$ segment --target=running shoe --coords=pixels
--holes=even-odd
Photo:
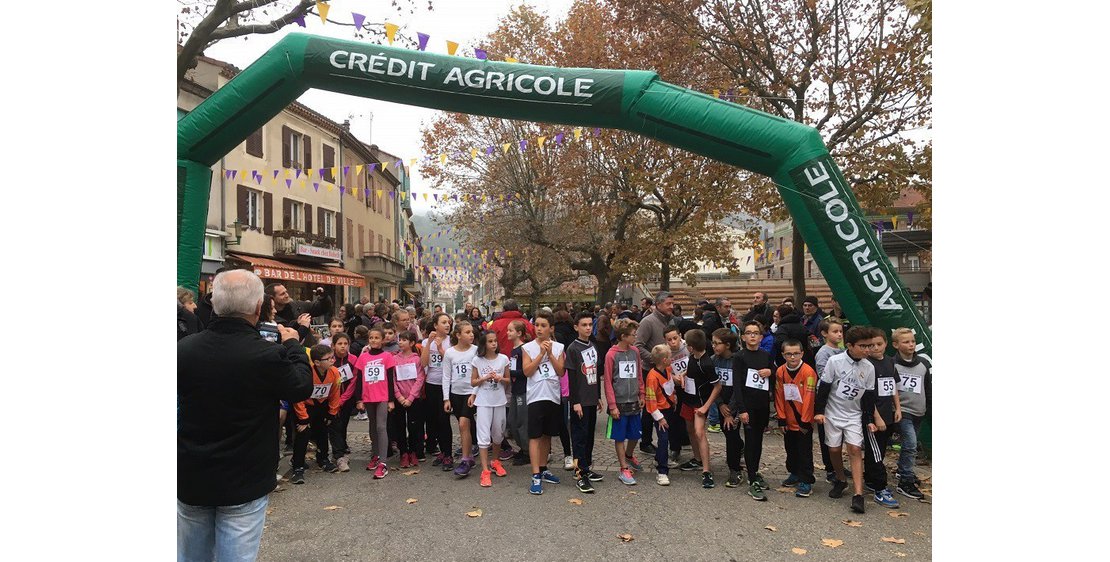
[[[719,424],[715,424],[707,426],[707,431],[711,433],[720,433],[722,432],[721,427]]]
[[[854,495],[852,499],[852,503],[851,508],[853,512],[860,513],[865,513],[864,499],[862,495]]]
[[[913,481],[904,480],[906,481],[900,481],[897,487],[897,491],[901,494],[907,497],[917,499],[921,499],[926,496],[921,492]]]
[[[409,467],[409,453],[402,453],[399,466],[403,469]]]
[[[298,468],[293,470],[292,478],[289,480],[294,484],[303,484],[305,481],[304,476],[305,468]]]
[[[337,462],[338,468],[340,472],[349,472],[350,468],[349,465],[349,461],[347,456],[341,456]]]
[[[549,471],[544,471],[541,475],[542,480],[549,483],[556,484],[560,484],[560,479]]]
[[[493,471],[498,477],[503,477],[507,476],[507,472],[503,466],[502,462],[499,460],[495,460],[490,463],[490,465]]]
[[[564,456],[564,470],[574,470],[575,466],[574,465],[574,460],[572,456]]]
[[[767,499],[760,481],[757,480],[750,483],[749,488],[749,494],[754,500],[759,501],[765,501]]]
[[[445,456],[441,465],[441,470],[447,472],[452,471],[455,467],[455,465],[452,457]]]
[[[643,470],[642,466],[636,457],[634,455],[632,456],[626,457],[626,461],[633,470],[639,471]]]
[[[804,482],[799,482],[796,487],[795,496],[798,497],[809,497],[812,492],[812,485]]]
[[[480,476],[480,486],[485,487],[491,487],[492,485],[491,472],[488,470],[482,470]]]
[[[781,485],[784,487],[793,487],[799,484],[800,480],[798,477],[791,473],[788,478],[783,481]]]
[[[639,449],[646,454],[654,454],[657,449],[652,443],[648,442],[640,442]]]
[[[738,487],[741,483],[740,473],[738,471],[734,471],[730,470],[729,475],[726,481],[725,486],[729,488],[734,488]]]
[[[830,483],[831,484],[835,483],[837,479],[835,473],[836,472],[829,471],[827,472],[826,473],[826,482]]]
[[[669,486],[670,483],[668,474],[658,474],[656,478],[657,484],[663,486]]]
[[[321,467],[324,472],[333,473],[339,472],[340,469],[338,465],[334,463],[329,460],[324,463]]]
[[[502,449],[498,455],[498,459],[502,461],[508,460],[514,458],[515,452],[511,449]]]
[[[888,489],[883,489],[875,493],[874,498],[875,502],[885,507],[893,509],[899,508],[899,503]]]
[[[589,481],[594,482],[599,482],[603,481],[604,477],[603,475],[595,472],[591,470],[587,470],[586,476]]]
[[[828,494],[830,498],[834,498],[834,499],[842,497],[843,493],[847,488],[849,484],[845,481],[835,481],[833,485]],[[863,496],[856,496],[859,497]]]
[[[635,485],[636,481],[629,469],[625,468],[620,471],[618,478],[621,482],[627,485]]]
[[[427,453],[422,450],[415,453],[414,454],[415,457],[418,462],[425,462],[427,459]]]
[[[677,460],[673,458],[669,458],[667,464],[668,468],[677,468],[681,465],[680,464]]]
[[[703,468],[701,464],[696,458],[692,458],[685,463],[683,463],[677,468],[682,471],[694,471]]]
[[[581,478],[576,481],[576,486],[579,491],[583,493],[593,493],[595,490],[590,482],[588,478]]]
[[[541,478],[537,475],[533,475],[531,479],[531,484],[529,490],[530,493],[536,495],[541,495],[543,492],[542,482]]]
[[[761,488],[765,490],[769,488],[765,480],[761,474],[757,473],[751,481],[760,484]]]
[[[453,473],[456,477],[461,478],[465,478],[469,474],[471,469],[473,465],[473,461],[466,459],[462,459],[458,464]]]
[[[711,489],[715,487],[715,483],[711,472],[703,472],[702,483],[702,487],[706,489]]]
[[[373,477],[375,479],[381,479],[388,475],[389,471],[388,467],[384,462],[380,462],[375,470]]]
[[[436,453],[435,458],[432,463],[432,466],[440,466],[443,462],[443,456],[442,454]]]

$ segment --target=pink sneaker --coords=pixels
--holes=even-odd
[[[404,469],[410,467],[409,460],[409,453],[402,453],[400,456],[400,468]]]
[[[376,479],[382,479],[387,475],[389,471],[387,465],[384,463],[379,463],[374,473],[373,478]]]

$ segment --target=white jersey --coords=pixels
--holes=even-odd
[[[548,400],[557,404],[561,403],[561,390],[560,377],[563,373],[557,373],[549,358],[538,366],[533,375],[527,378],[527,403],[530,404],[542,400]],[[523,351],[528,357],[535,359],[541,355],[540,345],[536,339],[523,345]],[[564,345],[551,339],[551,357],[557,358],[562,356],[564,351]]]
[[[862,418],[861,402],[864,392],[875,387],[875,373],[873,365],[866,359],[855,360],[846,352],[829,357],[820,381],[832,385],[826,405],[824,415],[841,422],[852,423],[859,422]]]
[[[470,384],[471,376],[471,363],[477,354],[478,346],[472,345],[464,351],[460,351],[454,347],[448,348],[444,354],[442,369],[443,375],[444,397],[446,401],[449,394],[470,395],[475,393],[475,388]]]
[[[424,348],[429,350],[429,364],[425,369],[427,384],[443,385],[443,374],[442,365],[444,353],[449,345],[448,341],[444,340],[439,348],[431,345],[432,340],[429,338],[423,340],[422,344]],[[446,398],[447,394],[445,391],[444,395]]]
[[[488,380],[476,387],[476,393],[475,406],[485,406],[490,407],[505,406],[507,402],[506,390],[508,386],[508,382],[499,382]],[[471,363],[472,367],[477,369],[479,377],[485,377],[492,373],[508,378],[509,357],[499,353],[494,359],[488,359],[484,357],[475,357]]]

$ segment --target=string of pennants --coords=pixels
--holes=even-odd
[[[788,246],[769,252],[765,249],[765,245],[762,241],[754,250],[755,259],[757,264],[765,264],[777,259],[780,260],[790,256],[792,252],[792,247]],[[881,235],[885,230],[885,225],[883,221],[874,221],[869,224]],[[897,230],[900,219],[899,215],[893,215],[889,218],[894,230]],[[906,216],[906,223],[912,225],[915,212],[909,211]],[[750,263],[753,256],[748,256],[746,263]],[[804,252],[808,252],[808,246],[804,246]]]

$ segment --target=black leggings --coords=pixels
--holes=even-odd
[[[764,432],[768,425],[770,408],[769,403],[764,402],[760,404],[748,405],[749,422],[744,428],[744,434],[747,440],[744,450],[744,455],[749,481],[759,472]]]
[[[350,400],[341,407],[337,417],[328,428],[328,432],[332,450],[332,455],[336,460],[350,453],[350,451],[347,440],[347,434],[350,417],[352,412],[356,406],[356,400]]]
[[[443,409],[444,394],[442,385],[426,384],[426,406],[428,434],[429,441],[436,443],[441,454],[448,456],[452,456],[452,433],[449,416]]]
[[[730,471],[740,471],[741,465],[741,458],[745,445],[740,433],[740,429],[738,425],[734,425],[731,429],[725,426],[722,421],[721,428],[726,440],[726,463]]]
[[[309,440],[315,441],[317,449],[316,456],[318,464],[323,465],[328,458],[328,429],[325,419],[328,409],[327,405],[305,405],[308,416],[307,424],[310,426],[304,431],[295,435],[293,456],[291,463],[293,468],[306,468],[306,463],[305,459]],[[291,409],[290,416],[296,420],[296,414]]]
[[[397,403],[394,410],[390,415],[393,425],[397,430],[396,440],[401,453],[414,453],[421,452],[424,445],[424,416],[426,408],[424,401],[418,398],[407,408]]]

